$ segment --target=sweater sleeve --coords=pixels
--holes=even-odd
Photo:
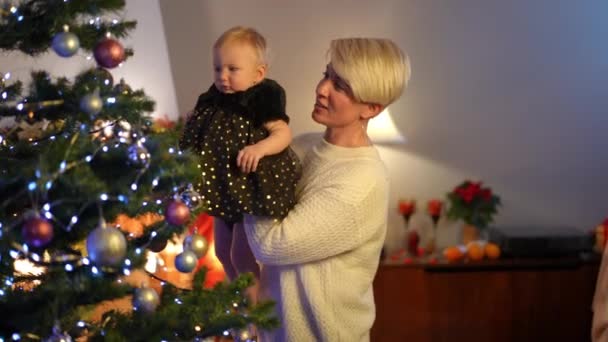
[[[374,171],[374,167],[353,169],[346,177],[336,177],[318,189],[303,193],[296,205],[282,221],[245,215],[244,225],[249,242],[256,259],[265,264],[272,265],[286,265],[317,261],[352,250],[363,244],[385,226],[387,201],[385,178]]]

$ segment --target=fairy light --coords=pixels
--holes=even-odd
[[[66,264],[65,267],[64,267],[67,272],[69,272],[73,271],[74,267],[70,264]]]
[[[6,91],[3,91],[1,95],[3,99],[7,99],[8,95]]]
[[[136,183],[132,183],[130,187],[132,189],[130,190],[136,191],[138,187]]]
[[[169,153],[172,154],[176,151],[175,150],[173,147],[170,147],[168,150]]]
[[[94,275],[98,275],[99,273],[99,271],[97,267],[95,266],[94,265],[91,269],[91,270]]]
[[[48,191],[52,186],[53,182],[50,180],[45,183],[45,187]]]
[[[35,190],[37,186],[35,182],[30,182],[28,185],[28,189],[29,191],[33,191]]]
[[[16,106],[17,110],[21,111],[22,109],[23,111],[24,105],[23,103],[20,103]]]
[[[107,103],[112,104],[116,103],[116,98],[112,97],[108,97],[106,100]],[[107,80],[105,81],[109,83],[109,80]]]
[[[90,264],[90,260],[89,259],[85,257],[86,258],[82,258],[82,264],[88,266]]]
[[[125,268],[123,270],[123,274],[126,276],[130,275],[131,273],[129,269]]]
[[[107,201],[108,199],[108,195],[104,193],[103,192],[100,196],[100,199],[103,201]]]

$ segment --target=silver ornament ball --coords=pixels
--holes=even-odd
[[[52,48],[59,56],[64,57],[70,57],[76,54],[80,46],[80,43],[77,35],[73,33],[69,32],[60,32],[53,37],[52,44]]]
[[[149,152],[145,146],[140,143],[135,143],[137,144],[130,145],[127,150],[127,155],[129,164],[135,167],[141,168],[149,165],[151,156]]]
[[[184,250],[188,250],[191,251],[199,258],[203,257],[207,252],[209,248],[208,241],[201,235],[196,234],[187,236],[184,240],[183,247],[184,245]]]
[[[88,94],[82,97],[80,103],[80,109],[86,113],[90,115],[95,115],[102,111],[103,105],[103,101],[97,92],[93,92],[95,93]]]
[[[102,225],[91,232],[88,236],[86,242],[86,246],[89,259],[96,265],[101,267],[106,266],[112,266],[116,267],[122,263],[126,255],[127,243],[124,234],[119,229],[111,227],[106,227]]]
[[[185,250],[181,253],[175,256],[175,268],[179,271],[183,273],[189,273],[194,270],[197,264],[198,259],[193,251]]]
[[[133,306],[138,310],[142,311],[146,313],[153,313],[156,309],[160,303],[160,299],[157,293],[154,289],[147,287],[143,287],[136,289],[133,298]]]
[[[191,209],[198,207],[198,206],[201,202],[201,195],[196,191],[193,188],[189,187],[183,191],[179,194],[181,201],[185,204]]]

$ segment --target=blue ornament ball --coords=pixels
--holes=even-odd
[[[59,56],[64,57],[70,57],[74,55],[78,50],[80,46],[80,43],[77,35],[73,33],[69,32],[60,32],[53,37],[52,44],[52,48]]]
[[[177,270],[183,273],[189,273],[193,271],[197,264],[198,259],[195,253],[189,250],[186,250],[179,254],[175,256],[175,266]]]

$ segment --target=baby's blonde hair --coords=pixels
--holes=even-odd
[[[250,27],[236,26],[224,32],[216,41],[213,46],[214,50],[230,43],[239,43],[248,45],[252,47],[256,53],[259,64],[267,64],[267,50],[266,39],[256,30]]]
[[[411,71],[409,59],[394,42],[388,39],[362,38],[345,38],[332,41],[328,52],[333,71],[350,86],[355,100],[359,102],[379,104],[386,107],[400,97],[410,77]]]

